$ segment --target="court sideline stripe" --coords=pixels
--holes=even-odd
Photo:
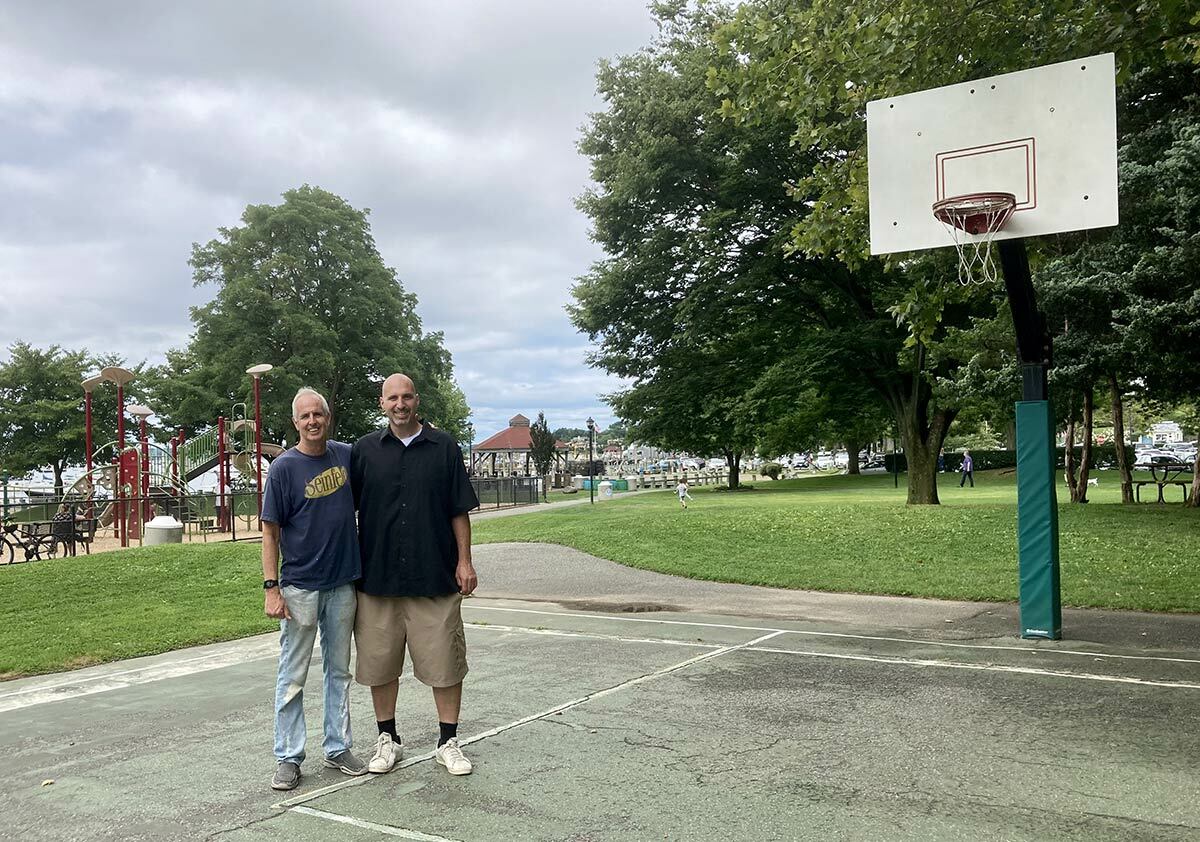
[[[956,642],[844,633],[762,627],[757,626],[618,616],[580,612],[552,611],[469,604],[464,603],[464,608],[552,616],[595,619],[625,622],[755,631],[782,631],[792,634],[807,636],[915,644],[953,648],[1012,651],[1034,654],[1057,654],[1119,659],[1157,661],[1177,663],[1200,664],[1200,659],[1110,653],[1101,651],[1074,650],[1057,648],[1035,648],[1028,646],[960,643]]]
[[[1091,673],[1070,673],[1037,668],[987,664],[975,664],[927,659],[909,659],[874,656],[770,648],[766,647],[754,647],[751,651],[758,652],[840,660],[845,660],[924,668],[929,667],[976,671],[990,671],[1060,678],[1131,684],[1180,689],[1200,689],[1200,684],[1143,679],[1125,676],[1102,675]]]

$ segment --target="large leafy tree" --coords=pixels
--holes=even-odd
[[[325,394],[333,409],[333,434],[351,439],[378,425],[378,384],[390,373],[400,371],[412,376],[421,394],[423,417],[460,438],[468,413],[465,398],[453,382],[451,361],[439,333],[423,333],[415,296],[407,292],[376,249],[366,211],[355,209],[340,197],[308,185],[285,192],[281,205],[248,205],[238,226],[220,229],[218,238],[192,248],[195,285],[213,285],[217,291],[212,301],[191,311],[195,331],[187,348],[171,351],[155,385],[162,404],[171,407],[171,421],[194,428],[209,426],[235,402],[249,400],[251,384],[244,370],[255,363],[268,362],[276,366],[264,381],[264,435],[270,439],[296,438],[290,420],[290,402],[298,387],[309,385]]]
[[[929,277],[935,258],[889,273],[878,262],[854,265],[792,251],[792,228],[810,205],[796,200],[795,175],[821,165],[818,157],[793,143],[793,124],[782,112],[741,123],[718,118],[719,101],[706,86],[716,64],[737,62],[716,50],[711,33],[730,13],[719,5],[703,4],[683,11],[660,4],[663,36],[643,52],[602,67],[598,82],[608,105],[588,126],[580,149],[591,158],[597,188],[579,201],[608,257],[575,287],[574,322],[602,344],[593,362],[635,383],[613,403],[638,435],[654,443],[694,450],[701,431],[706,431],[709,452],[723,451],[729,460],[754,445],[760,432],[788,430],[775,422],[799,390],[769,373],[790,370],[820,371],[829,395],[848,381],[874,391],[904,431],[910,462],[909,501],[936,504],[936,454],[956,409],[936,399],[933,376],[947,373],[953,361],[930,357],[926,346],[938,337],[931,328],[909,348],[888,307],[901,299],[915,277]],[[820,367],[812,366],[812,353],[820,354]]]

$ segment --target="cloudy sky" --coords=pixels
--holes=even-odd
[[[600,107],[593,80],[598,60],[636,51],[656,30],[643,0],[394,0],[390,2],[317,2],[313,0],[71,3],[5,2],[0,13],[0,336],[43,346],[55,343],[159,362],[167,348],[185,345],[190,329],[187,307],[210,299],[213,288],[193,289],[188,259],[192,242],[209,240],[251,203],[277,203],[284,190],[310,182],[371,210],[374,235],[385,260],[417,296],[424,327],[443,331],[480,438],[504,426],[512,414],[545,411],[552,426],[580,426],[589,413],[605,425],[612,416],[599,397],[618,383],[585,365],[586,338],[575,332],[563,310],[572,282],[600,255],[572,201],[587,185],[588,167],[574,147],[588,113]]]

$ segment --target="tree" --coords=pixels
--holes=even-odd
[[[195,243],[191,259],[196,285],[214,284],[217,294],[208,304],[191,309],[195,331],[187,348],[171,351],[155,386],[175,423],[192,427],[209,426],[236,401],[248,401],[252,387],[245,368],[263,361],[276,367],[263,381],[264,439],[295,438],[290,421],[290,401],[300,386],[311,386],[326,395],[333,413],[331,432],[343,438],[357,437],[378,425],[378,384],[396,370],[411,375],[421,393],[423,418],[461,439],[468,414],[465,399],[453,382],[451,361],[439,333],[423,333],[414,295],[405,292],[394,270],[385,265],[372,237],[366,211],[356,210],[342,199],[319,188],[306,186],[286,192],[280,205],[248,205],[238,226],[220,229],[219,236],[203,246]]]
[[[1136,4],[1055,0],[1038,5],[1036,14],[1017,0],[1003,0],[983,6],[919,0],[878,0],[849,4],[827,0],[758,0],[742,4],[733,20],[718,30],[717,41],[726,60],[714,62],[708,80],[727,117],[752,126],[774,125],[781,115],[791,123],[798,169],[788,184],[800,203],[791,226],[791,247],[805,255],[834,258],[852,269],[869,265],[865,106],[867,101],[1098,52],[1116,50],[1124,81],[1136,70],[1200,57],[1199,20],[1185,3]],[[885,266],[905,282],[887,298],[875,297],[907,327],[913,356],[913,400],[901,406],[895,393],[884,398],[894,405],[911,467],[909,502],[935,502],[937,496],[913,487],[913,479],[922,484],[956,408],[949,391],[920,400],[924,379],[940,384],[954,375],[938,335],[947,327],[962,327],[961,309],[970,294],[958,288],[937,255],[888,257]]]
[[[698,452],[701,428],[725,436],[727,460],[753,446],[762,424],[745,405],[748,391],[775,366],[805,367],[808,348],[821,347],[829,386],[845,381],[848,373],[873,389],[897,419],[909,454],[909,502],[937,503],[936,454],[957,409],[939,400],[931,384],[950,371],[955,361],[928,355],[937,324],[925,329],[909,347],[888,308],[899,300],[902,314],[916,311],[901,300],[912,287],[935,288],[934,276],[953,264],[935,256],[887,273],[881,263],[850,264],[792,251],[792,229],[812,205],[795,191],[795,172],[821,166],[820,153],[793,145],[793,124],[784,113],[764,114],[752,123],[717,119],[718,103],[704,81],[716,75],[713,64],[738,65],[738,59],[714,49],[711,33],[730,13],[717,4],[703,3],[685,10],[660,4],[663,35],[646,51],[602,66],[597,83],[609,109],[592,117],[579,148],[591,158],[596,188],[578,202],[594,223],[594,236],[609,255],[575,286],[572,319],[600,345],[591,362],[636,384],[614,398],[613,405],[641,436],[661,436],[648,442]],[[959,291],[954,303],[965,319],[975,306]],[[697,391],[684,393],[680,384],[691,384]]]
[[[6,472],[20,474],[49,465],[54,473],[56,494],[63,491],[62,472],[68,463],[79,460],[82,450],[82,391],[80,387],[88,361],[85,351],[65,351],[56,344],[43,351],[19,341],[10,346],[10,360],[0,367],[0,462]]]
[[[542,478],[543,494],[546,499],[548,477],[553,467],[556,453],[557,439],[550,431],[543,412],[539,412],[537,420],[530,426],[531,450],[531,458],[538,474]]]

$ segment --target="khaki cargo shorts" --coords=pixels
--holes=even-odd
[[[432,597],[378,597],[358,591],[354,634],[357,656],[355,675],[357,683],[369,686],[384,685],[399,677],[404,665],[406,645],[412,664],[414,677],[430,687],[449,687],[460,683],[468,672],[464,632],[461,615],[462,594],[454,594]]]

